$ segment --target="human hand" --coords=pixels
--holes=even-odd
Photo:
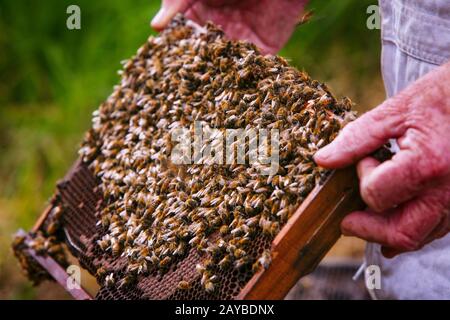
[[[402,92],[353,122],[348,124],[333,142],[316,153],[315,160],[319,165],[328,168],[341,168],[357,162],[357,169],[360,182],[360,192],[369,209],[351,213],[343,220],[341,227],[343,234],[356,236],[382,245],[382,253],[389,258],[403,252],[418,250],[426,244],[447,234],[450,229],[450,62],[418,80]],[[385,143],[390,138],[396,138],[400,149],[391,160],[381,163],[369,155]]]
[[[162,7],[151,23],[152,27],[158,31],[164,29],[173,17],[179,12],[184,13],[186,17],[202,25],[210,20],[216,24],[221,26],[227,36],[232,39],[249,41],[255,44],[262,49],[264,53],[276,53],[287,42],[293,31],[307,0],[162,0]]]

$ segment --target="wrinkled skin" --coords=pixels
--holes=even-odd
[[[151,24],[153,28],[159,31],[163,29],[177,13],[182,12],[190,19],[202,25],[204,25],[209,20],[222,27],[228,37],[234,39],[247,40],[254,43],[262,49],[264,53],[275,53],[279,51],[283,45],[287,42],[300,18],[305,4],[308,0],[195,0],[163,0],[160,12],[156,15]]]
[[[417,250],[433,240],[443,237],[450,231],[450,85],[450,62],[413,83],[402,92],[348,125],[344,129],[334,142],[320,150],[315,156],[316,163],[324,167],[335,169],[357,163],[361,194],[369,208],[364,211],[353,212],[344,219],[341,226],[343,233],[381,244],[383,254],[387,257],[393,257],[399,253]],[[307,0],[240,0],[163,0],[163,8],[151,23],[156,30],[162,30],[176,13],[182,12],[197,23],[204,24],[208,19],[220,25],[230,38],[248,40],[260,46],[267,53],[275,53],[287,42]],[[392,159],[381,164],[369,155],[391,138],[397,138],[400,150]]]
[[[450,230],[450,62],[418,80],[402,92],[348,125],[333,142],[316,153],[315,160],[319,165],[329,168],[338,168],[357,163],[357,169],[360,180],[360,192],[369,209],[352,213],[345,218],[341,226],[343,233],[381,244],[383,254],[387,257],[393,257],[399,253],[417,250],[433,240],[444,237]],[[390,138],[397,138],[400,150],[392,159],[381,164],[369,155]]]

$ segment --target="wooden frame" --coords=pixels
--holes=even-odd
[[[300,278],[313,271],[318,264],[335,243],[341,235],[340,224],[345,215],[355,210],[363,209],[365,206],[359,195],[358,181],[354,166],[344,169],[333,171],[323,184],[316,187],[307,197],[274,240],[272,244],[272,262],[268,268],[260,271],[253,276],[236,299],[250,300],[265,299],[283,299]],[[67,286],[67,280],[69,276],[64,269],[54,260],[50,257],[38,256],[32,249],[28,249],[31,256],[62,286],[76,299],[93,299],[83,288],[76,290],[70,290]],[[44,211],[33,228],[33,232],[40,229],[52,208],[51,204]]]
[[[251,300],[262,299],[283,299],[300,278],[313,271],[318,264],[335,243],[341,235],[340,224],[345,215],[352,211],[364,208],[364,204],[359,195],[358,181],[355,169],[351,167],[333,172],[323,185],[317,187],[312,191],[283,228],[272,243],[272,262],[267,270],[262,270],[253,276],[241,292],[238,298]]]
[[[93,299],[89,293],[81,286],[81,284],[79,288],[71,288],[67,285],[70,280],[70,277],[66,270],[55,260],[50,256],[38,255],[35,250],[29,247],[30,248],[25,249],[26,253],[32,258],[44,269],[54,278],[56,282],[64,288],[74,299],[79,300],[91,300]],[[24,237],[26,242],[31,240],[29,235],[23,230],[19,230],[18,234]],[[44,213],[38,221],[40,220],[44,221],[46,219],[41,219],[45,214],[45,218],[48,212],[44,211]]]

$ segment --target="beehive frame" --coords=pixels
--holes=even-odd
[[[333,171],[323,184],[316,186],[299,207],[271,244],[272,254],[272,262],[267,269],[263,269],[255,274],[235,298],[246,300],[269,299],[283,299],[289,291],[300,278],[313,271],[318,264],[335,243],[341,235],[340,224],[345,215],[352,211],[364,208],[364,204],[359,196],[358,181],[354,167]],[[69,293],[76,299],[93,299],[83,288],[69,288],[68,283],[69,276],[64,268],[49,256],[43,257],[38,255],[31,249],[27,249],[30,256],[39,264]],[[36,232],[44,226],[48,215],[54,205],[51,203],[37,221],[32,231]],[[66,239],[66,243],[71,246],[71,239]],[[74,165],[75,169],[79,162]]]

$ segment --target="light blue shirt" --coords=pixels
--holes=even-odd
[[[382,72],[388,97],[393,96],[414,81],[438,66],[450,60],[450,0],[379,0],[382,26]],[[380,252],[380,246],[375,244],[368,244],[366,251],[366,265],[380,265],[382,275],[381,282],[381,290],[376,290],[372,292],[375,297],[381,299],[450,299],[450,233],[447,236],[433,242],[416,252],[402,254],[392,259],[385,259]]]

